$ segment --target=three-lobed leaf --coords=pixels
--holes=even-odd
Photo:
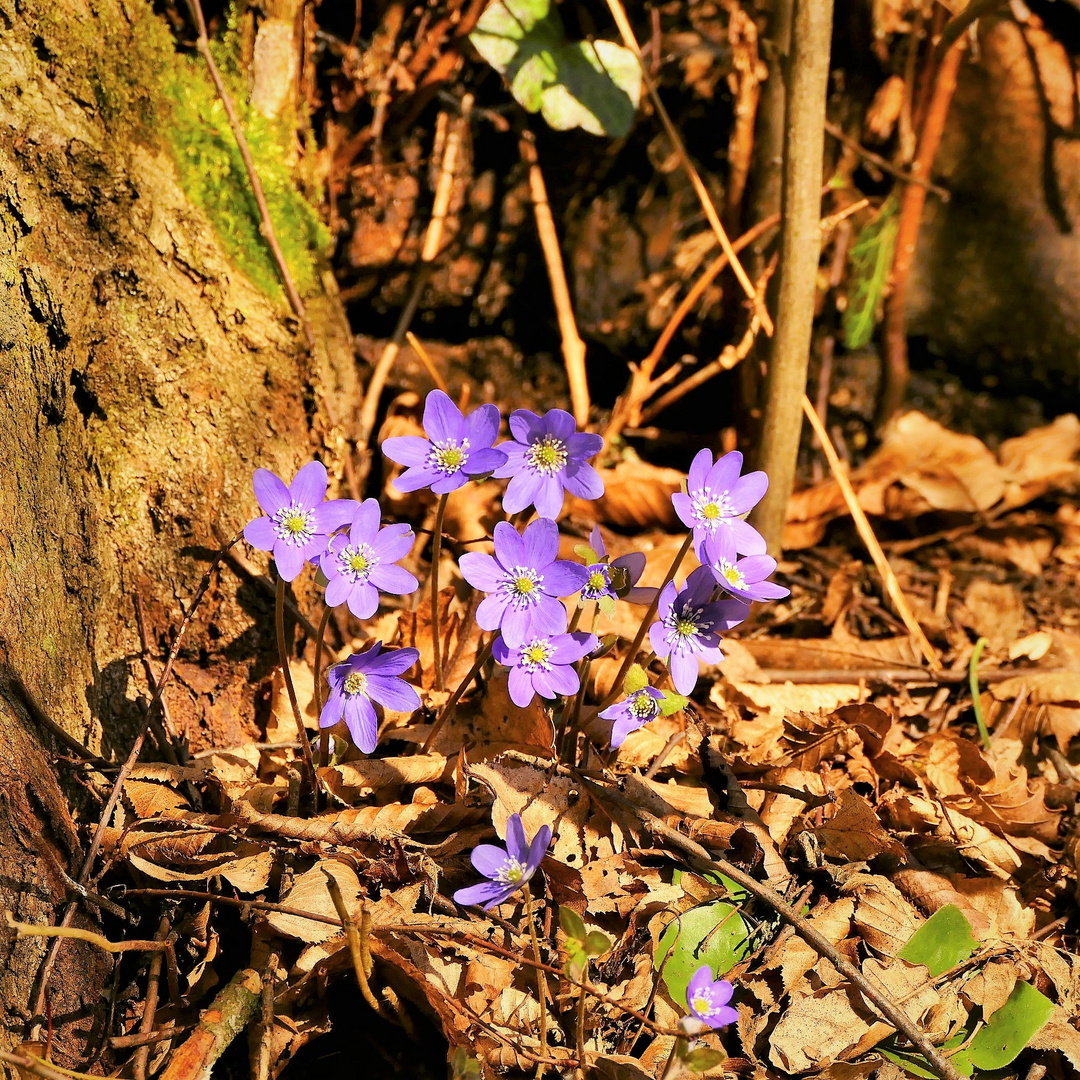
[[[898,957],[911,963],[925,965],[929,970],[931,977],[935,977],[961,963],[973,954],[978,944],[972,933],[971,925],[960,909],[953,903],[939,909],[918,929],[899,953]]]

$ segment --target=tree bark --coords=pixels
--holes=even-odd
[[[264,296],[232,265],[212,225],[181,187],[171,145],[157,66],[172,47],[169,31],[146,0],[0,0],[0,509],[5,525],[0,564],[0,905],[26,921],[45,922],[66,894],[60,869],[74,875],[81,859],[80,843],[49,750],[48,722],[93,748],[124,754],[139,717],[135,699],[146,692],[132,604],[141,595],[156,642],[162,649],[216,548],[256,513],[250,475],[260,465],[287,476],[315,455],[339,478],[347,433],[333,423],[324,402],[331,394],[344,413],[360,401],[348,327],[332,296],[305,296],[319,344],[313,355],[300,347],[281,299]],[[194,621],[173,706],[192,739],[212,714],[216,737],[230,743],[254,731],[251,673],[267,639],[269,603],[224,574]],[[87,945],[65,944],[50,988],[62,1063],[89,1032],[109,965]],[[39,938],[18,941],[5,929],[0,938],[0,1042],[23,1038],[30,985],[46,943]]]

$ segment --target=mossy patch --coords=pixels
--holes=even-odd
[[[278,299],[282,294],[277,269],[261,232],[259,215],[246,172],[222,106],[201,56],[178,53],[170,28],[146,0],[123,0],[123,17],[111,3],[100,4],[93,18],[60,10],[65,6],[31,0],[40,34],[34,46],[45,65],[62,56],[64,65],[53,64],[55,78],[78,100],[95,103],[110,137],[135,138],[166,148],[175,161],[184,193],[209,217],[230,259],[264,294]],[[299,193],[291,165],[296,135],[293,116],[270,121],[248,108],[246,80],[238,65],[238,36],[231,26],[211,47],[244,129],[264,191],[274,229],[293,278],[302,293],[311,293],[318,285],[317,266],[330,241],[315,208]]]

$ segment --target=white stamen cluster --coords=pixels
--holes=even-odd
[[[568,460],[568,447],[565,441],[548,434],[530,444],[523,455],[530,468],[546,476],[554,476],[565,467]]]
[[[470,444],[468,438],[460,440],[448,439],[438,442],[433,442],[428,457],[428,465],[446,475],[452,475],[461,470],[468,461]]]
[[[361,543],[356,545],[347,545],[337,556],[337,562],[339,573],[355,583],[367,583],[374,569],[379,562],[370,544]]]
[[[549,641],[545,639],[538,638],[521,648],[521,667],[530,673],[538,669],[548,670],[554,650]]]
[[[360,695],[365,693],[367,680],[366,676],[362,673],[354,671],[348,675],[344,681],[343,688],[344,692],[350,696]]]
[[[583,599],[596,600],[611,593],[610,572],[604,564],[597,564],[589,568],[589,579],[581,591]]]
[[[723,518],[736,516],[730,498],[730,493],[726,488],[723,492],[715,493],[707,486],[690,493],[692,515],[697,525],[709,531],[714,531]]]
[[[526,867],[516,859],[508,856],[507,860],[499,870],[494,880],[499,883],[505,885],[513,885],[519,883],[522,879],[525,873]]]
[[[535,605],[539,600],[542,594],[541,587],[544,577],[531,567],[517,566],[507,571],[502,581],[501,586],[502,591],[509,596],[511,603],[520,608]]]
[[[276,536],[292,546],[304,546],[315,533],[315,524],[313,511],[295,502],[287,507],[283,507],[274,513],[271,518]]]

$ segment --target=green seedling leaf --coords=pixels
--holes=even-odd
[[[1053,1003],[1030,984],[1018,982],[1006,1003],[993,1014],[972,1040],[965,1053],[974,1067],[983,1070],[998,1070],[1008,1066],[1047,1022],[1055,1009]]]
[[[892,264],[899,222],[899,201],[891,195],[882,205],[875,217],[863,227],[852,246],[849,258],[850,268],[850,290],[842,321],[845,347],[850,350],[864,348],[870,341],[877,323],[884,290]]]
[[[608,952],[612,947],[611,941],[606,935],[599,931],[591,931],[585,940],[584,945],[584,951],[590,956],[601,956]]]
[[[604,616],[609,618],[613,616],[615,612],[615,600],[610,596],[604,595],[597,600],[597,605],[599,610]]]
[[[654,966],[663,972],[663,978],[672,1001],[680,1008],[685,1007],[687,987],[694,972],[702,965],[709,965],[718,979],[749,953],[750,929],[734,906],[721,900],[688,910],[670,923],[661,934],[654,958]]]
[[[721,1051],[702,1046],[680,1054],[681,1061],[689,1071],[696,1073],[703,1073],[721,1064],[727,1059],[727,1055]]]
[[[688,697],[671,692],[664,692],[663,696],[658,705],[661,715],[668,716],[686,708],[689,703]]]
[[[587,565],[594,565],[601,561],[599,556],[589,545],[583,544],[577,544],[573,550]]]
[[[587,932],[582,919],[574,910],[566,906],[560,906],[558,915],[560,926],[570,939],[583,944],[586,940]]]
[[[634,693],[648,685],[648,676],[642,667],[637,664],[633,664],[627,672],[624,682],[624,691],[627,695]]]
[[[629,133],[640,99],[642,83],[639,61],[628,49],[609,41],[567,42],[562,22],[549,0],[495,0],[485,11],[469,38],[482,57],[508,79],[513,96],[530,112],[540,112],[549,125],[558,131],[579,127],[593,134],[621,137]]]
[[[970,957],[978,946],[969,922],[957,906],[950,904],[938,910],[919,928],[899,953],[899,958],[914,964],[924,964],[929,970],[931,977],[936,977]]]
[[[929,1068],[929,1064],[921,1054],[907,1049],[899,1050],[879,1045],[876,1050],[884,1057],[910,1074],[928,1080],[937,1080],[938,1074]],[[951,1063],[962,1076],[972,1076],[974,1068],[966,1053],[962,1051],[949,1057]],[[966,1036],[962,1034],[957,1038],[951,1040],[940,1047],[944,1051],[960,1043]]]

